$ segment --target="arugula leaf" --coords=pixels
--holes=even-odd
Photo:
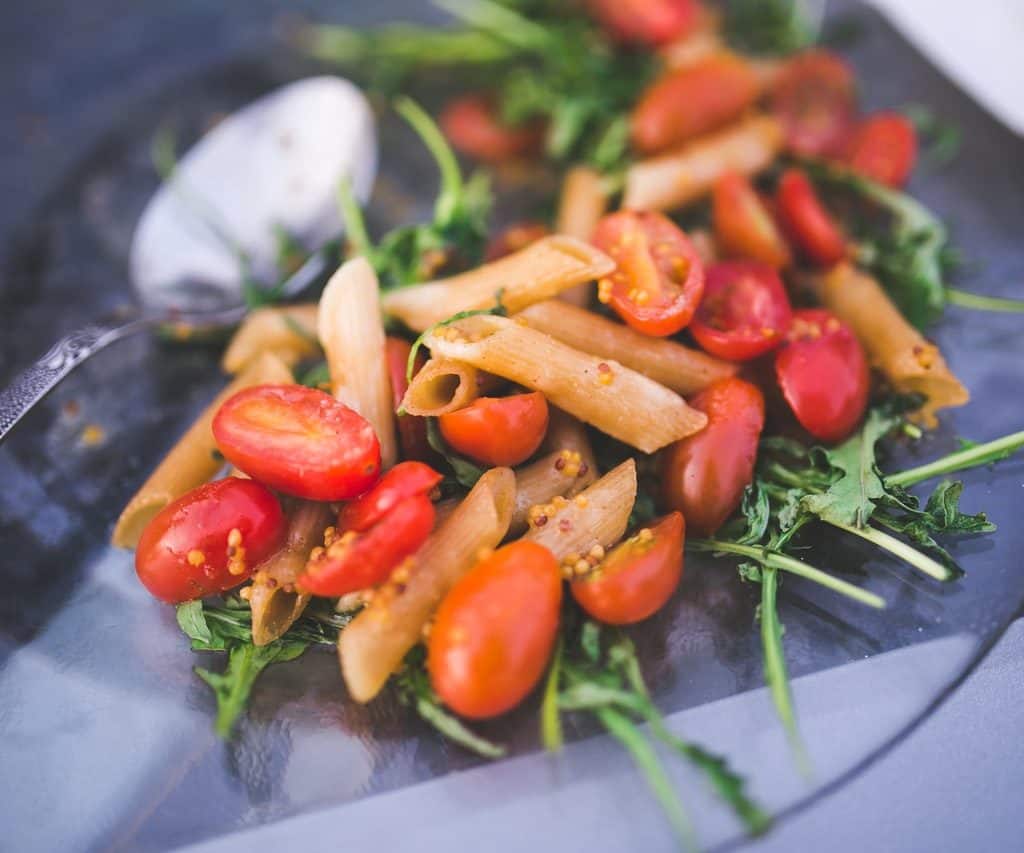
[[[724,29],[727,40],[740,50],[756,54],[781,55],[797,52],[810,46],[816,41],[821,19],[812,20],[808,13],[807,4],[789,0],[726,0],[724,7]]]
[[[436,418],[430,417],[427,420],[427,438],[429,446],[446,460],[452,470],[456,483],[467,490],[472,488],[484,473],[483,469],[471,462],[458,455],[448,447],[441,434]]]
[[[461,311],[446,319],[433,324],[417,337],[411,346],[406,365],[406,380],[411,382],[414,374],[417,357],[424,344],[427,337],[439,328],[445,327],[467,318],[478,316],[507,316],[507,310],[503,304],[503,290],[499,290],[496,295],[496,306],[492,308]]]
[[[321,389],[330,387],[330,375],[328,366],[325,360],[314,365],[304,372],[299,378],[299,384],[312,388]]]
[[[959,152],[962,141],[962,133],[959,127],[940,119],[928,106],[918,103],[904,105],[902,111],[915,127],[923,143],[925,161],[935,168],[947,165],[955,159]]]
[[[179,605],[176,610],[176,619],[181,630],[193,641],[209,646],[213,641],[212,633],[206,621],[201,600],[195,600]]]

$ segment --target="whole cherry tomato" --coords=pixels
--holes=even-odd
[[[534,123],[513,127],[502,123],[491,97],[481,94],[472,94],[455,98],[446,105],[440,114],[439,123],[444,133],[458,151],[483,161],[498,162],[528,154],[538,148],[543,136],[542,128]]]
[[[344,506],[340,511],[337,525],[339,530],[365,532],[380,521],[403,500],[419,495],[427,495],[443,479],[442,475],[427,465],[417,461],[406,461],[396,465],[384,474],[381,478],[366,494]]]
[[[522,222],[510,226],[501,231],[490,240],[485,251],[485,261],[492,261],[524,249],[533,243],[551,233],[547,225],[542,222]]]
[[[228,461],[253,478],[281,492],[310,500],[329,501],[350,499],[366,491],[378,478],[381,466],[380,444],[369,421],[325,392],[296,385],[264,385],[245,389],[232,396],[219,409],[213,421],[213,434],[220,450]]]
[[[699,18],[700,6],[697,0],[587,0],[587,7],[591,14],[613,38],[623,42],[648,46],[658,46],[686,35],[694,26]]]
[[[547,431],[549,414],[546,399],[540,391],[496,398],[482,397],[475,400],[467,407],[439,416],[438,423],[443,438],[456,451],[480,463],[491,466],[514,466],[526,460],[538,449]]]
[[[787,343],[776,355],[775,368],[776,376],[784,397],[802,426],[818,440],[835,443],[849,435],[861,420],[867,405],[869,389],[869,369],[863,349],[851,330],[829,312],[822,309],[803,309],[794,312]]]
[[[717,381],[697,394],[689,404],[708,415],[708,422],[703,430],[670,446],[662,457],[663,498],[667,506],[682,512],[690,529],[699,535],[710,535],[721,526],[739,505],[745,488],[752,482],[759,438],[764,425],[764,399],[758,387],[740,379],[732,377]]]
[[[838,225],[822,204],[811,182],[803,171],[791,167],[781,176],[776,193],[776,204],[779,216],[787,232],[800,249],[814,262],[824,267],[831,266],[843,259],[847,253],[846,242]]]
[[[712,217],[716,244],[724,255],[757,261],[777,269],[787,267],[791,261],[789,248],[767,207],[755,190],[748,178],[736,173],[728,173],[715,183],[712,194]]]
[[[588,615],[607,624],[622,625],[638,622],[652,615],[666,603],[677,587],[682,575],[684,556],[685,522],[680,512],[673,512],[630,537],[614,549],[599,565],[593,573],[571,583],[572,595]]]
[[[429,445],[427,438],[427,423],[425,418],[406,414],[397,414],[409,384],[407,377],[408,358],[411,351],[411,345],[405,339],[388,336],[384,347],[396,416],[399,442],[403,458],[424,461],[432,460],[435,456]],[[415,360],[413,377],[426,362],[426,355],[420,349]]]
[[[696,249],[684,233],[670,220],[660,213],[623,210],[606,216],[599,221],[592,238],[592,243],[615,260],[617,268],[610,276],[601,280],[598,286],[599,300],[608,303],[627,324],[641,333],[653,336],[667,336],[678,332],[690,322],[704,291],[704,269]]]
[[[706,274],[705,295],[689,329],[700,346],[713,355],[729,360],[742,361],[753,359],[780,345],[784,340],[792,319],[792,312],[784,286],[776,271],[767,265],[752,261],[725,261],[708,267]]]
[[[286,520],[277,498],[266,486],[252,480],[227,478],[197,488],[165,507],[149,523],[143,532],[136,551],[135,564],[139,579],[151,594],[165,602],[178,603],[216,594],[234,587],[248,579],[254,567],[280,548],[286,535]]]
[[[853,138],[845,159],[853,170],[871,179],[895,188],[902,187],[908,179],[916,161],[918,144],[916,131],[913,124],[903,115],[891,112],[882,112],[868,118],[861,124]]]
[[[784,64],[773,85],[771,95],[773,110],[783,124],[788,148],[795,153],[807,156],[841,156],[855,127],[857,116],[857,102],[855,76],[845,61],[828,51],[814,50],[794,56]]]
[[[429,638],[427,665],[433,688],[445,704],[464,717],[478,718],[494,717],[514,707],[529,693],[543,674],[556,638],[563,587],[557,560],[547,548],[528,541],[518,541],[503,547],[481,561],[455,585],[439,607]]]

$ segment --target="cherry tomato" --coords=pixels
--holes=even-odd
[[[777,353],[775,363],[776,376],[784,397],[802,426],[818,440],[835,443],[850,434],[860,421],[867,406],[869,387],[869,369],[863,349],[851,330],[826,310],[819,309],[795,310],[787,344]]]
[[[551,233],[547,225],[542,222],[521,222],[506,228],[493,237],[488,243],[485,254],[485,261],[492,261],[524,249],[533,243]]]
[[[642,153],[654,153],[667,149],[726,124],[739,116],[755,102],[760,92],[760,82],[750,63],[730,54],[719,54],[707,58],[694,65],[668,72],[654,82],[642,95],[631,116],[631,138],[636,149]]]
[[[680,512],[674,512],[645,528],[616,547],[601,563],[593,574],[571,583],[572,595],[588,615],[604,623],[622,625],[638,622],[652,615],[666,603],[677,587],[682,576],[685,523]]]
[[[612,37],[622,42],[650,46],[662,45],[685,35],[694,27],[699,18],[700,6],[697,0],[587,0],[587,7],[591,14]]]
[[[703,430],[670,446],[662,457],[663,498],[668,506],[683,513],[689,528],[699,535],[710,535],[719,528],[739,505],[745,488],[753,479],[759,438],[764,425],[764,399],[758,387],[741,379],[730,377],[715,382],[692,398],[689,404],[708,415],[708,423]]]
[[[440,606],[428,641],[427,666],[433,688],[445,704],[464,717],[477,718],[494,717],[514,707],[530,692],[543,673],[556,639],[563,586],[557,561],[549,550],[530,541],[518,541],[503,547],[481,561],[454,586]]]
[[[549,413],[545,397],[540,391],[497,398],[483,397],[474,400],[468,407],[439,416],[438,423],[443,438],[456,451],[480,463],[491,466],[514,466],[526,460],[538,449],[547,431]]]
[[[883,112],[870,117],[862,123],[852,140],[845,160],[853,170],[871,179],[895,188],[902,187],[908,179],[916,161],[918,144],[914,125],[904,116],[897,113]]]
[[[705,295],[689,329],[701,347],[713,355],[730,360],[745,361],[760,356],[782,343],[792,321],[792,311],[782,282],[775,270],[768,266],[754,261],[726,261],[710,266],[706,272]]]
[[[396,415],[399,442],[403,458],[425,461],[433,459],[435,455],[429,446],[427,438],[427,423],[425,418],[406,414],[396,414],[408,387],[407,368],[411,345],[403,339],[390,336],[386,338],[385,353]],[[420,349],[415,360],[413,376],[426,364],[426,355]]]
[[[151,594],[165,602],[178,603],[216,594],[234,587],[248,579],[254,567],[280,548],[286,535],[286,520],[277,498],[266,486],[252,480],[227,478],[197,488],[167,506],[152,519],[144,530],[136,551],[135,562],[138,578]]]
[[[704,285],[704,269],[696,249],[684,233],[661,213],[626,210],[608,215],[599,220],[591,242],[614,259],[618,267],[610,276],[599,281],[599,299],[610,304],[619,316],[636,331],[652,336],[667,336],[678,332],[690,322],[703,293]]]
[[[838,225],[822,204],[812,184],[803,171],[790,168],[782,175],[777,188],[776,203],[779,216],[791,238],[810,259],[822,266],[830,266],[845,258],[847,251],[845,240]]]
[[[787,267],[791,261],[789,248],[767,207],[747,178],[736,173],[729,173],[715,183],[712,194],[712,216],[716,243],[725,255],[758,261],[777,269]]]
[[[431,533],[435,518],[435,510],[429,498],[421,494],[401,500],[380,520],[364,532],[348,531],[341,533],[321,552],[314,552],[297,584],[302,591],[322,596],[335,597],[376,586],[386,581],[403,560],[416,552]]]
[[[376,524],[399,503],[411,497],[428,494],[443,479],[442,475],[423,463],[414,461],[407,461],[398,464],[384,474],[381,478],[366,494],[341,508],[338,519],[338,529],[343,531],[352,530],[364,532]]]
[[[381,462],[379,442],[369,422],[325,392],[296,385],[264,385],[246,389],[229,398],[220,408],[213,421],[213,433],[218,446],[226,459],[253,478],[281,492],[310,500],[329,501],[350,499],[364,493],[379,477]]]
[[[845,61],[828,51],[814,50],[793,57],[784,64],[774,83],[771,95],[773,109],[783,124],[788,148],[795,153],[807,156],[841,156],[855,127],[857,116],[857,104],[855,76]]]
[[[521,156],[536,150],[542,138],[542,129],[535,124],[512,127],[502,123],[491,98],[481,94],[472,94],[453,99],[443,109],[439,118],[439,124],[451,143],[458,151],[483,161],[498,162]]]

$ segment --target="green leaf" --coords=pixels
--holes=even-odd
[[[724,29],[728,42],[741,50],[757,54],[772,55],[790,54],[813,45],[817,35],[817,23],[807,18],[805,5],[794,0],[725,0]]]
[[[600,626],[596,623],[588,620],[583,624],[580,634],[580,647],[586,659],[596,664],[600,660],[601,654],[601,631]]]
[[[495,295],[497,305],[492,308],[461,311],[444,320],[439,321],[428,328],[416,338],[411,347],[406,366],[406,379],[411,383],[415,370],[415,364],[420,351],[424,345],[426,339],[439,328],[445,327],[465,319],[476,316],[507,316],[507,310],[503,304],[503,290],[499,290]]]
[[[312,366],[301,375],[298,382],[303,386],[319,389],[330,386],[330,377],[329,368],[326,361],[322,361]]]
[[[540,724],[541,740],[546,750],[553,752],[561,751],[564,742],[559,705],[559,684],[561,677],[561,665],[563,653],[563,639],[560,634],[553,654],[545,684],[540,713],[541,726]]]
[[[454,478],[458,485],[468,490],[472,488],[484,473],[483,469],[453,452],[446,444],[440,431],[436,418],[430,417],[427,421],[427,438],[429,446],[446,460],[452,470]]]
[[[920,138],[924,161],[932,167],[937,168],[947,165],[957,157],[962,143],[962,132],[956,125],[942,120],[928,106],[918,103],[904,105],[902,111],[915,127]]]
[[[182,632],[191,639],[196,642],[208,645],[214,640],[203,611],[203,604],[201,600],[194,600],[176,606],[176,616],[177,622]]]

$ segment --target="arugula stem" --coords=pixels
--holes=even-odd
[[[887,476],[883,479],[887,486],[910,486],[934,477],[976,467],[996,461],[1024,446],[1024,431],[1019,431],[1009,435],[950,454],[932,462]]]
[[[957,576],[954,571],[902,541],[874,527],[866,526],[862,528],[833,521],[827,521],[829,524],[860,537],[891,553],[925,574],[940,581],[948,581],[953,579]]]
[[[969,292],[955,288],[947,287],[945,291],[947,303],[968,309],[1006,313],[1024,313],[1024,300],[986,296]]]
[[[338,204],[347,237],[355,249],[357,254],[371,261],[373,253],[373,245],[368,233],[361,208],[352,190],[351,182],[346,176],[339,184],[337,194]]]
[[[542,26],[534,23],[525,17],[504,6],[489,0],[432,0],[433,5],[458,18],[470,26],[484,31],[499,39],[522,49],[542,52],[550,42],[549,32]]]
[[[564,742],[558,698],[563,650],[563,639],[560,635],[553,655],[545,685],[540,712],[541,728],[541,739],[545,749],[551,752],[560,752]]]
[[[458,211],[462,198],[464,186],[461,170],[453,151],[435,122],[417,103],[410,98],[403,96],[395,100],[395,109],[413,128],[430,151],[437,163],[441,174],[441,188],[435,204],[435,219],[443,226],[451,222]]]

